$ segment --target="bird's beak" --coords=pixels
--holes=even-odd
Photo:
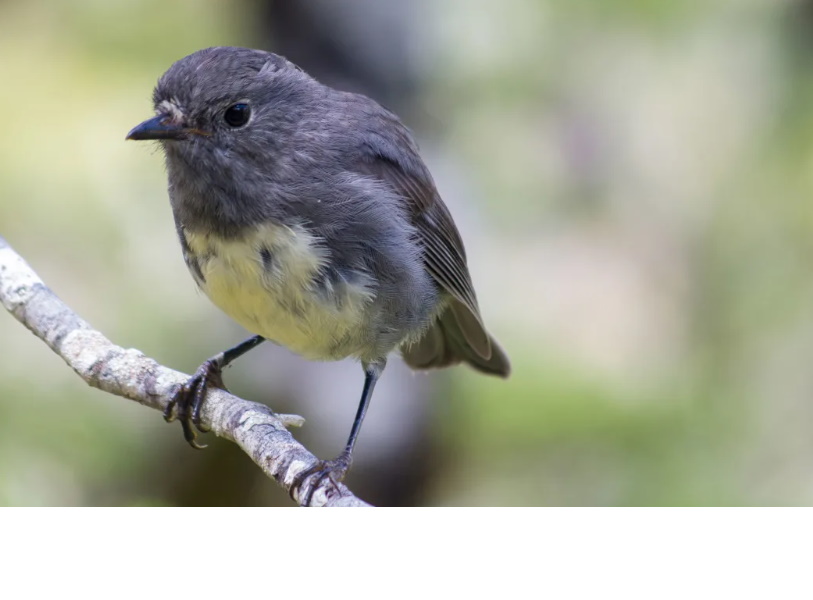
[[[169,114],[161,114],[143,122],[132,129],[126,136],[126,140],[176,140],[185,139],[187,134],[194,132],[176,121],[174,121]]]

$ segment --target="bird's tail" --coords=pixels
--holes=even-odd
[[[483,373],[506,377],[510,374],[510,363],[506,354],[495,340],[485,332],[490,342],[490,356],[483,356],[468,342],[453,308],[449,306],[425,333],[421,339],[410,345],[404,345],[401,349],[405,362],[414,369],[428,369],[445,367],[464,362]],[[470,320],[466,325],[474,326]],[[476,326],[483,327],[477,321]]]

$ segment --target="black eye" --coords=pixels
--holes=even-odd
[[[224,114],[224,119],[228,125],[236,128],[245,125],[249,120],[251,112],[249,105],[244,103],[237,103],[227,109]]]

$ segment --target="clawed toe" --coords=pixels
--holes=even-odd
[[[347,451],[335,459],[326,461],[321,461],[312,467],[298,474],[290,490],[291,495],[293,499],[294,492],[299,492],[302,499],[300,503],[303,506],[310,506],[315,491],[327,477],[336,485],[342,481],[351,464],[351,456]],[[309,483],[304,498],[301,495],[302,490],[306,483]]]
[[[201,410],[208,390],[212,387],[225,389],[222,378],[221,366],[214,360],[210,359],[202,364],[193,376],[175,392],[164,411],[164,419],[168,422],[173,422],[177,417],[181,422],[185,439],[193,448],[200,449],[207,447],[198,443],[195,429],[205,434],[210,429],[201,424]]]

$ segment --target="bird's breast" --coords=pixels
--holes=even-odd
[[[192,232],[181,227],[180,234],[186,262],[196,282],[213,303],[249,331],[279,343],[308,358],[320,360],[338,359],[363,352],[365,333],[365,311],[375,297],[373,281],[367,274],[359,271],[341,272],[331,265],[330,252],[322,240],[301,225],[263,224],[234,239],[224,239],[210,233]]]

